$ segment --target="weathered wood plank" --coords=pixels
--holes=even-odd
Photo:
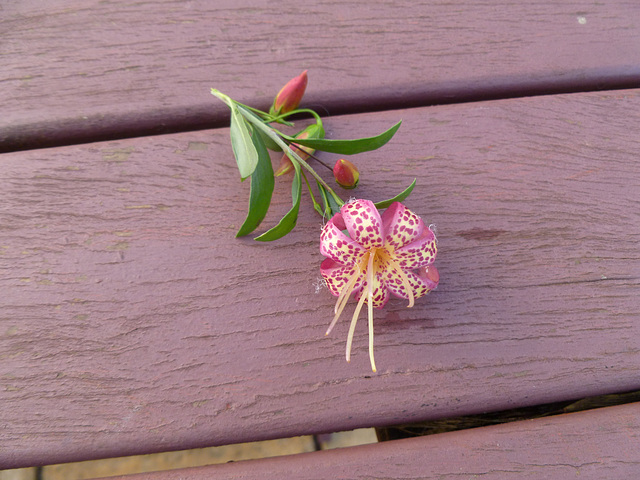
[[[0,223],[0,466],[10,467],[213,445],[399,423],[503,409],[640,388],[640,172],[639,151],[640,90],[464,104],[330,118],[325,123],[329,135],[348,138],[376,133],[403,117],[405,123],[394,140],[379,151],[354,158],[362,170],[358,196],[380,200],[396,193],[416,176],[419,184],[407,205],[439,228],[440,289],[410,310],[398,299],[376,314],[376,356],[379,374],[370,373],[364,324],[357,329],[351,364],[343,361],[347,321],[341,322],[329,338],[323,336],[335,302],[326,290],[317,291],[319,220],[306,200],[295,233],[271,245],[233,237],[244,216],[248,186],[239,183],[226,129],[12,153],[1,156]],[[288,181],[279,182],[269,226],[290,206]]]
[[[213,86],[236,98],[258,106],[267,106],[284,81],[308,68],[312,76],[306,102],[330,114],[417,105],[549,91],[568,91],[640,86],[640,45],[637,40],[640,6],[631,0],[591,2],[547,0],[532,3],[473,0],[457,6],[449,2],[411,2],[372,3],[362,0],[315,2],[247,0],[137,2],[85,0],[7,2],[0,18],[1,57],[0,92],[3,107],[0,119],[0,151],[217,126],[226,121],[227,109],[212,99],[208,89]]]
[[[163,480],[167,479],[196,480],[211,478],[242,480],[273,478],[292,478],[304,480],[334,478],[375,479],[434,479],[441,480],[479,477],[488,480],[570,478],[599,480],[605,478],[637,478],[640,473],[640,404],[622,406],[488,427],[370,445],[265,459],[223,464],[205,467],[117,477],[113,480]]]

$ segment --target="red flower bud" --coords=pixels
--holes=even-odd
[[[343,159],[339,159],[335,165],[333,171],[336,182],[345,189],[352,189],[357,186],[359,179],[359,172],[356,166],[350,161]]]
[[[279,92],[276,96],[273,104],[270,109],[270,114],[275,116],[293,111],[297,108],[304,94],[307,84],[307,69],[302,74],[290,80]]]

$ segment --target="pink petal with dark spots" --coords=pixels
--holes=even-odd
[[[382,221],[385,234],[385,244],[390,245],[395,249],[401,248],[419,238],[425,228],[424,223],[421,218],[399,202],[394,202],[382,215]]]
[[[341,207],[341,214],[350,237],[366,249],[374,247],[382,247],[384,242],[383,236],[382,221],[379,212],[373,203],[368,200],[358,199]]]
[[[344,220],[341,213],[337,213],[328,221],[331,222],[340,230],[345,230],[346,228],[344,221]]]
[[[412,242],[395,251],[395,259],[403,270],[409,270],[430,265],[434,262],[437,253],[436,240],[434,233],[429,228],[425,226],[420,237],[416,239]]]
[[[359,269],[355,266],[346,266],[327,258],[321,264],[320,271],[323,278],[325,279],[327,286],[333,295],[338,296],[342,290],[356,272]],[[360,288],[364,279],[364,275],[360,275],[360,279],[356,280],[355,287]]]
[[[379,272],[374,279],[373,294],[373,300],[372,304],[374,308],[379,309],[383,308],[389,299],[390,297],[389,289],[383,284],[382,279]],[[358,300],[363,293],[363,291],[366,296],[368,288],[360,287],[355,291],[355,298]]]
[[[430,278],[427,272],[427,268],[435,270],[435,267],[427,267],[417,270],[417,273],[410,271],[405,272],[413,293],[415,299],[422,297],[437,287],[437,281],[435,282]],[[389,287],[390,291],[396,296],[407,300],[409,297],[401,284],[396,286],[400,288],[393,288]]]
[[[354,240],[345,235],[332,219],[324,225],[321,232],[320,247],[321,254],[335,261],[344,265],[355,265],[359,263],[366,250]]]

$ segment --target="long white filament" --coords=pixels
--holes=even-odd
[[[376,369],[373,351],[373,295],[374,287],[373,283],[374,275],[374,270],[375,250],[369,251],[369,257],[367,263],[367,280],[366,291],[363,291],[353,315],[348,334],[346,349],[346,360],[350,362],[350,355],[355,328],[361,310],[366,298],[368,306],[368,319],[369,341],[369,353],[372,369],[376,373]]]
[[[398,274],[402,282],[403,288],[407,292],[409,303],[407,307],[411,309],[414,305],[415,298],[414,297],[414,293],[407,276],[403,270],[400,267],[398,263],[390,258],[386,258],[386,260],[389,264]]]
[[[355,329],[359,316],[365,301],[367,302],[368,318],[369,350],[370,361],[373,372],[377,371],[375,363],[374,350],[373,305],[374,281],[376,274],[374,268],[377,256],[378,268],[392,268],[400,278],[403,290],[407,293],[409,303],[408,307],[413,307],[415,299],[413,290],[408,277],[396,261],[383,249],[373,248],[362,257],[361,262],[354,270],[351,276],[340,292],[334,308],[335,315],[326,332],[326,336],[332,331],[343,311],[358,281],[362,277],[365,264],[366,264],[366,285],[363,289],[350,323],[346,347],[346,359],[349,363]]]
[[[348,363],[350,361],[350,357],[351,347],[353,339],[355,328],[359,315],[365,300],[367,297],[363,291],[353,315],[350,326],[348,334],[346,349],[346,359]]]
[[[374,287],[373,283],[374,275],[373,268],[375,255],[371,252],[367,266],[368,302],[368,319],[369,341],[369,353],[372,371],[376,373],[376,369],[373,350],[373,293]]]
[[[360,270],[358,267],[341,291],[334,307],[335,315],[326,332],[325,335],[329,335],[333,328],[337,322],[343,310],[346,305],[351,294],[354,288],[356,282],[360,275]]]

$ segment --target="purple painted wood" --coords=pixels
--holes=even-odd
[[[26,0],[4,4],[0,21],[2,68],[0,72],[0,151],[91,140],[219,126],[226,122],[227,109],[209,95],[210,86],[257,106],[267,106],[284,81],[308,68],[311,76],[306,102],[330,114],[484,98],[525,95],[534,93],[640,86],[640,44],[637,40],[640,4],[627,0],[606,0],[590,3],[549,0],[536,2],[472,0],[456,6],[448,2],[399,1],[373,4],[367,1],[317,2],[250,0],[172,0],[132,4],[125,0]]]
[[[640,473],[640,403],[558,416],[416,438],[362,446],[251,461],[236,462],[212,466],[110,478],[117,480],[166,480],[170,479],[195,480],[214,478],[241,480],[272,478],[285,478],[305,480],[334,478],[367,479],[374,478],[450,480],[464,478],[482,478],[487,480],[570,478],[590,479],[637,478]]]
[[[379,151],[353,158],[362,171],[358,196],[378,200],[393,195],[416,177],[419,183],[406,205],[438,226],[441,288],[411,309],[398,299],[376,314],[376,375],[370,372],[364,323],[357,328],[351,364],[343,360],[348,321],[342,321],[328,338],[324,335],[336,299],[325,290],[316,291],[319,264],[318,239],[321,222],[305,198],[298,227],[291,236],[270,245],[233,237],[244,216],[249,186],[240,183],[225,129],[13,153],[2,155],[0,202],[0,465],[5,468],[238,442],[470,414],[640,388],[640,275],[639,152],[640,90],[484,102],[330,118],[325,123],[329,136],[348,138],[378,133],[402,117],[404,124],[392,142]],[[288,179],[279,179],[269,226],[290,207]]]

